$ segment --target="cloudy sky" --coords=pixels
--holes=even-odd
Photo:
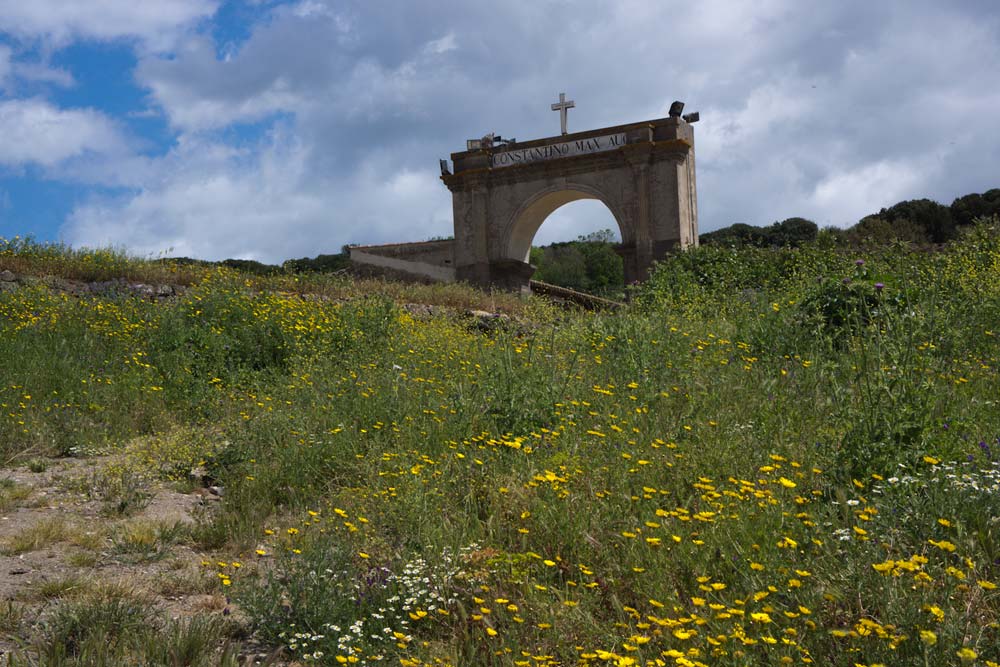
[[[209,259],[237,257],[271,261],[338,251],[343,244],[417,240],[451,234],[450,195],[439,179],[437,159],[462,148],[466,139],[493,131],[524,140],[558,134],[558,115],[548,108],[563,90],[577,103],[568,118],[571,131],[660,117],[675,98],[702,114],[696,129],[700,226],[703,232],[737,222],[763,225],[795,215],[842,227],[903,198],[929,197],[948,204],[956,196],[1000,186],[1000,11],[995,0],[755,0],[492,0],[0,0],[0,236],[26,235],[78,245],[115,245],[141,255],[186,255]],[[535,243],[568,239],[616,224],[601,204],[578,201],[557,211],[542,227]]]

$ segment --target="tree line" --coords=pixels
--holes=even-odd
[[[926,198],[902,201],[863,218],[853,226],[845,229],[829,227],[822,231],[848,245],[878,244],[901,241],[919,245],[942,244],[955,239],[962,228],[970,225],[978,218],[1000,215],[1000,187],[981,193],[973,193],[956,198],[949,207]],[[714,245],[765,247],[795,247],[816,239],[820,230],[814,222],[803,218],[795,217],[763,227],[758,227],[740,223],[698,236],[701,244]]]

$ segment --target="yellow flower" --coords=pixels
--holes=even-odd
[[[973,650],[967,647],[964,647],[955,653],[960,658],[963,663],[971,662],[975,660],[979,655]]]
[[[885,574],[885,573],[889,572],[896,566],[896,562],[893,560],[889,560],[882,563],[873,564],[872,566],[877,572]]]
[[[935,619],[939,621],[943,620],[945,615],[943,610],[941,608],[934,605],[926,605],[923,609],[933,615]]]
[[[778,548],[790,548],[794,549],[798,547],[798,543],[790,537],[785,536],[782,540],[777,543]]]
[[[937,635],[933,631],[927,630],[920,630],[920,638],[923,643],[928,646],[933,646],[937,641]]]
[[[952,543],[946,540],[937,541],[931,540],[927,540],[930,544],[948,552],[953,552],[956,550],[956,546]]]

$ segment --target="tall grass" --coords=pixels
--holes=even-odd
[[[421,293],[390,286],[362,296],[363,287],[328,283],[352,300],[302,298],[285,282],[272,291],[238,275],[213,273],[169,303],[59,297],[39,287],[0,295],[0,433],[5,459],[121,447],[132,464],[168,477],[194,457],[225,490],[224,500],[190,532],[202,549],[218,550],[205,567],[244,611],[259,639],[319,664],[644,664],[717,665],[828,664],[995,664],[1000,658],[1000,557],[995,546],[1000,512],[1000,382],[1000,242],[995,223],[986,222],[940,253],[913,252],[900,245],[857,255],[821,245],[785,251],[701,249],[663,262],[626,311],[609,314],[575,313],[519,304],[526,321],[485,331],[459,315],[416,318],[398,305]],[[467,288],[428,290],[463,304]],[[151,466],[149,451],[171,464]]]

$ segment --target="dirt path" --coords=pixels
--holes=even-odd
[[[0,665],[4,664],[3,654],[36,637],[48,613],[59,601],[104,587],[117,587],[147,598],[167,616],[174,617],[225,610],[227,604],[212,570],[201,565],[207,555],[194,552],[187,537],[197,511],[218,499],[201,488],[172,488],[162,483],[128,477],[116,487],[115,477],[105,473],[116,462],[103,456],[80,459],[44,459],[19,468],[0,470]]]

